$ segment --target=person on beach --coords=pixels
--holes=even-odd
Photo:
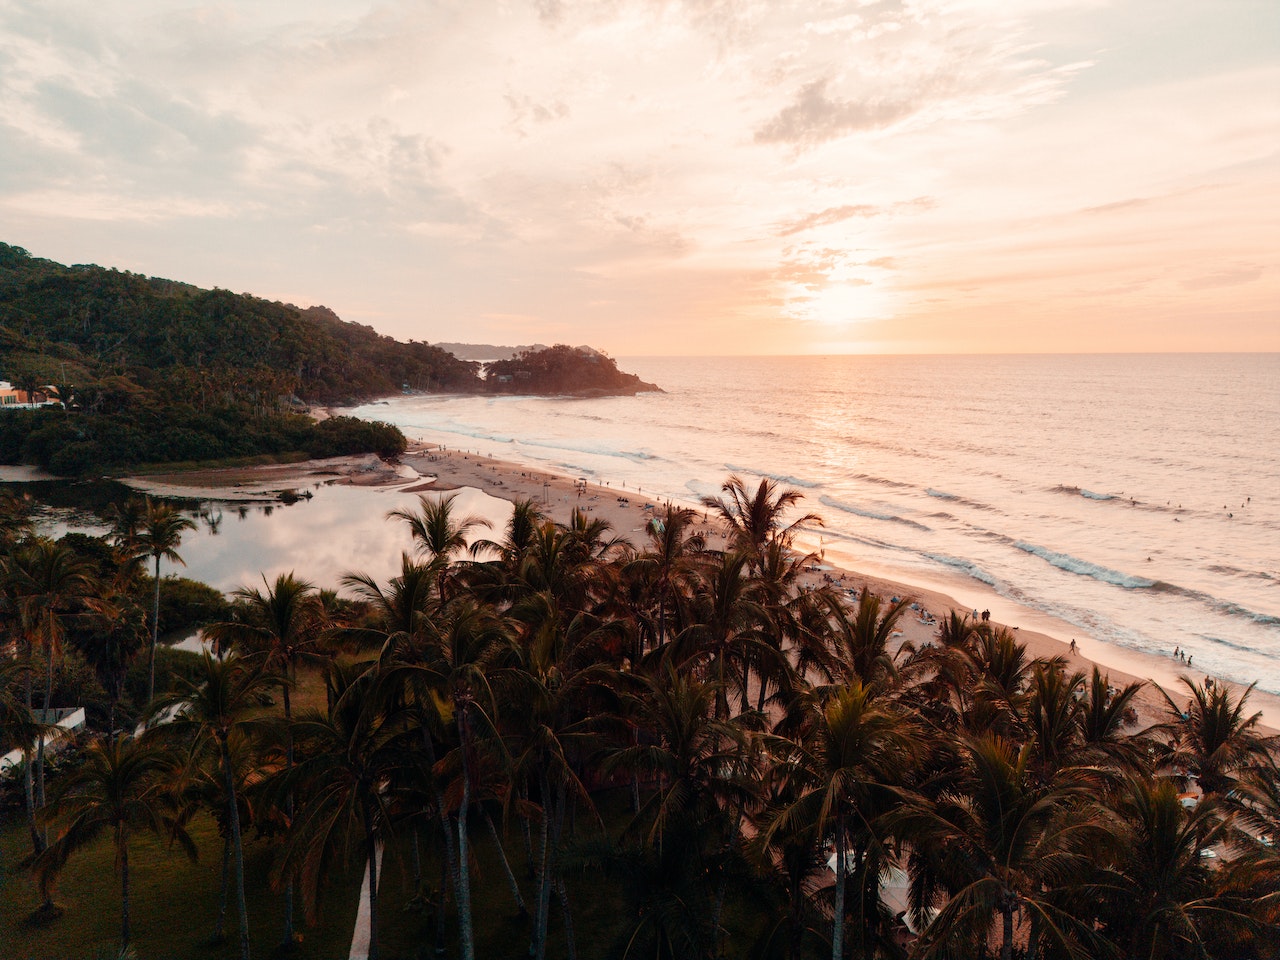
[[[1070,642],[1070,651],[1073,656],[1077,653],[1077,646],[1076,642],[1073,637]]]

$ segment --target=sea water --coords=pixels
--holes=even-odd
[[[613,399],[409,396],[358,408],[357,415],[397,423],[408,435],[690,504],[714,494],[732,472],[753,484],[766,476],[805,494],[800,509],[821,514],[825,526],[808,530],[804,544],[835,562],[946,590],[967,605],[988,606],[1003,619],[1021,616],[1116,650],[1170,657],[1175,647],[1193,658],[1194,669],[1280,693],[1280,355],[1175,355],[625,358],[619,364],[666,391]]]

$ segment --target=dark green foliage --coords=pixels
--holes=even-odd
[[[384,458],[394,458],[403,453],[407,445],[405,438],[398,428],[380,421],[366,421],[351,417],[342,416],[330,418],[317,424],[307,439],[305,450],[313,459],[356,454],[372,451]]]
[[[523,352],[509,360],[496,361],[486,366],[486,382],[490,390],[500,392],[543,394],[614,394],[658,390],[656,386],[642,381],[637,375],[620,372],[613,358],[592,349],[559,344],[542,350]]]
[[[202,582],[180,577],[169,576],[164,578],[160,599],[160,621],[166,634],[186,633],[198,627],[228,618],[232,607],[221,591]],[[149,602],[155,581],[150,577],[146,577],[139,583],[134,600],[144,606]]]
[[[294,393],[309,402],[339,402],[410,389],[462,390],[473,384],[477,367],[427,343],[401,343],[366,326],[344,322],[326,307],[300,308],[219,289],[203,290],[187,284],[89,265],[66,266],[31,257],[19,248],[0,243],[0,355],[6,354],[0,377],[13,368],[32,369],[49,382],[57,381],[65,363],[67,379],[82,389],[73,391],[81,406],[120,407],[138,390],[166,393],[169,400],[204,408],[237,401],[278,408]]]
[[[201,655],[189,651],[160,646],[156,652],[156,685],[157,695],[178,688],[180,678],[191,681],[196,677],[201,663]],[[148,665],[146,656],[135,657],[129,669],[126,680],[126,692],[135,704],[142,705],[146,703],[148,676]]]

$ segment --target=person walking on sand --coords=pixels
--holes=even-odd
[[[1077,646],[1076,642],[1073,637],[1070,642],[1070,651],[1072,655],[1076,655],[1077,651]]]

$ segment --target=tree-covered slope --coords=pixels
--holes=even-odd
[[[30,257],[23,249],[0,243],[0,375],[12,380],[33,367],[46,382],[58,382],[64,373],[78,387],[114,375],[125,376],[147,389],[162,389],[196,404],[208,404],[210,394],[232,393],[268,403],[291,393],[308,402],[333,403],[370,397],[400,390],[477,390],[477,366],[427,343],[395,341],[366,326],[341,321],[333,312],[320,306],[306,310],[224,290],[205,290],[186,284],[90,265],[66,266]]]

